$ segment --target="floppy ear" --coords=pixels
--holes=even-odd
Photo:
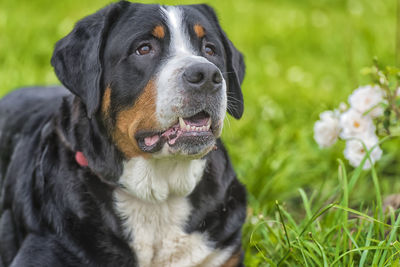
[[[237,119],[239,119],[242,117],[244,109],[244,102],[242,93],[241,89],[241,85],[243,81],[245,73],[245,65],[244,61],[243,56],[234,46],[231,41],[227,38],[226,34],[221,29],[221,32],[224,38],[223,39],[224,44],[227,58],[228,86],[227,94],[228,100],[228,111],[231,115]]]
[[[228,38],[225,32],[224,32],[219,24],[218,19],[214,10],[210,6],[203,4],[199,6],[201,11],[207,16],[211,16],[214,22],[217,26],[219,31],[220,37],[223,43],[226,54],[227,71],[228,81],[227,95],[228,99],[228,113],[237,119],[241,118],[244,110],[244,104],[243,97],[241,89],[241,85],[243,81],[245,72],[245,65],[243,55],[237,50],[233,44]]]
[[[52,56],[51,63],[55,70],[56,75],[66,88],[81,99],[81,101],[85,104],[88,117],[91,118],[98,109],[100,104],[102,91],[103,90],[102,77],[103,68],[102,55],[109,30],[121,13],[130,3],[125,1],[121,1],[107,6],[95,13],[84,18],[77,22],[73,30],[65,37],[57,42]]]

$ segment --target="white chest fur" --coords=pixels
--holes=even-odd
[[[145,202],[159,203],[165,201],[172,196],[179,196],[184,197],[191,193],[202,177],[206,161],[201,159],[193,160],[161,159],[147,159],[140,157],[134,158],[124,163],[124,170],[119,182],[125,187],[128,193]]]
[[[130,245],[137,255],[140,267],[172,267],[207,266],[214,267],[220,266],[230,257],[231,249],[221,250],[215,250],[205,234],[197,233],[188,234],[184,232],[184,227],[192,209],[186,195],[190,193],[201,178],[205,164],[203,160],[195,160],[189,168],[181,166],[171,166],[167,168],[163,167],[163,171],[153,169],[154,165],[147,163],[147,167],[152,166],[150,170],[140,170],[146,177],[137,178],[137,168],[143,168],[143,162],[139,165],[132,162],[125,164],[124,174],[121,178],[121,182],[125,181],[125,185],[133,185],[126,190],[116,190],[114,195],[116,212],[124,219],[124,229],[130,240]],[[126,183],[130,171],[132,183]],[[168,188],[166,192],[158,187],[162,186]],[[144,194],[136,190],[145,190]],[[201,177],[187,177],[199,175]],[[192,180],[196,182],[187,182]],[[186,173],[182,173],[185,169]]]

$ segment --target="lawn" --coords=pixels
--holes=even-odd
[[[400,193],[400,165],[399,140],[395,138],[383,144],[384,155],[372,171],[355,170],[343,160],[343,142],[329,149],[321,150],[313,139],[313,125],[322,111],[335,108],[340,102],[345,101],[353,89],[370,81],[368,76],[362,75],[360,71],[364,66],[370,66],[375,55],[384,65],[396,65],[396,1],[346,0],[220,0],[216,1],[160,1],[167,4],[208,2],[215,8],[228,35],[245,56],[247,68],[243,88],[246,109],[243,118],[237,121],[230,116],[226,121],[223,136],[240,180],[246,185],[249,193],[249,206],[243,241],[246,254],[246,266],[396,266],[399,262],[400,245],[396,227],[400,222],[393,213],[387,215],[392,224],[388,225],[381,206],[382,199],[389,194]],[[71,30],[75,21],[107,4],[108,0],[66,0],[62,1],[44,0],[2,0],[0,4],[0,96],[20,86],[58,83],[49,62],[55,42]]]

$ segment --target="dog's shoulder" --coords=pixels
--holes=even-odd
[[[207,164],[202,179],[189,197],[192,205],[196,212],[191,214],[187,228],[188,232],[196,231],[207,232],[210,237],[215,243],[217,248],[227,247],[238,242],[241,235],[241,228],[246,216],[246,206],[247,196],[245,188],[239,181],[233,168],[227,152],[220,138],[217,143],[218,149],[207,154]]]

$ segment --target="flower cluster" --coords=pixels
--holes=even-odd
[[[382,103],[385,103],[385,92],[378,86],[371,86],[367,85],[358,88],[350,95],[348,101],[350,106],[349,109],[345,103],[341,103],[338,109],[331,111],[326,111],[320,114],[320,120],[315,123],[314,128],[314,138],[321,148],[330,147],[340,138],[346,141],[346,146],[344,151],[344,155],[351,165],[355,167],[359,166],[362,161],[369,151],[369,158],[363,166],[363,169],[369,169],[375,162],[381,158],[382,152],[378,144],[379,140],[376,134],[376,128],[373,120],[383,115],[384,111]]]

